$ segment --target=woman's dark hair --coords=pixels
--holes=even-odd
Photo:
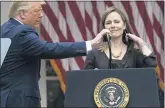
[[[122,40],[123,42],[124,43],[128,45],[131,45],[129,44],[133,43],[133,41],[129,39],[127,41],[126,37],[126,33],[129,33],[134,34],[134,33],[131,27],[128,19],[124,13],[125,12],[123,12],[117,8],[113,6],[108,8],[107,8],[105,12],[103,13],[100,24],[100,31],[105,28],[105,21],[108,15],[112,12],[117,12],[121,17],[123,22],[125,23],[126,27],[126,28],[123,32]]]

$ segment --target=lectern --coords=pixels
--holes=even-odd
[[[128,101],[126,107],[159,107],[158,85],[157,82],[156,73],[154,68],[126,68],[122,69],[112,69],[88,70],[82,70],[68,71],[66,75],[66,89],[64,105],[66,107],[97,107],[98,102],[97,104],[97,101],[106,105],[114,105],[118,103],[116,102],[122,101],[124,100],[123,96],[127,97]],[[120,83],[121,87],[117,87],[115,83],[109,84],[107,83],[115,80],[112,79],[119,79],[119,81],[115,81],[119,84],[121,80],[125,85],[126,85],[127,89],[123,89],[124,85]],[[114,91],[121,88],[124,91]],[[97,96],[96,95],[100,94],[101,95]],[[106,84],[108,85],[103,85]],[[114,94],[116,93],[117,95]]]

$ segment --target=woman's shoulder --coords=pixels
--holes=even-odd
[[[128,48],[129,51],[132,51],[136,53],[140,52],[140,49],[136,47],[135,46],[133,43],[129,45]]]
[[[101,51],[101,50],[95,48],[91,50],[87,53],[90,54],[94,54],[94,55],[102,52]]]
[[[133,48],[132,50],[137,53],[141,51],[140,50],[139,48]]]

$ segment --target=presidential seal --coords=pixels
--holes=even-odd
[[[99,82],[95,88],[94,93],[94,100],[98,108],[99,107],[126,107],[127,103],[128,105],[129,99],[129,90],[127,86],[124,82],[119,79],[115,78],[107,78]]]

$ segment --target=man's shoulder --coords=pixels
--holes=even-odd
[[[33,34],[38,35],[38,34],[34,29],[27,25],[18,25],[16,26],[11,26],[13,27],[9,26],[11,27],[9,28],[4,29],[6,28],[0,29],[3,30],[1,34],[1,37],[3,38],[7,37],[5,38],[12,38],[16,36],[21,36],[19,37],[25,36],[29,34]]]
[[[6,22],[5,23],[1,25],[1,35],[4,34],[5,34],[9,32],[10,32],[11,28],[13,28],[15,26],[8,21]]]
[[[34,31],[36,30],[31,27],[31,26],[23,24],[19,24],[10,19],[11,20],[6,21],[5,23],[1,25],[1,30],[4,29],[5,30],[7,28],[11,29],[16,28],[16,30],[19,30],[17,31],[22,30],[29,30]]]
[[[4,35],[10,32],[12,33],[13,32],[32,32],[36,33],[36,30],[29,26],[30,25],[25,25],[21,24],[17,25],[14,24],[9,21],[5,22],[2,26],[1,24],[1,35]]]
[[[36,32],[35,29],[34,29],[31,27],[30,26],[21,24],[21,25],[16,26],[15,29],[21,31],[29,31]]]

